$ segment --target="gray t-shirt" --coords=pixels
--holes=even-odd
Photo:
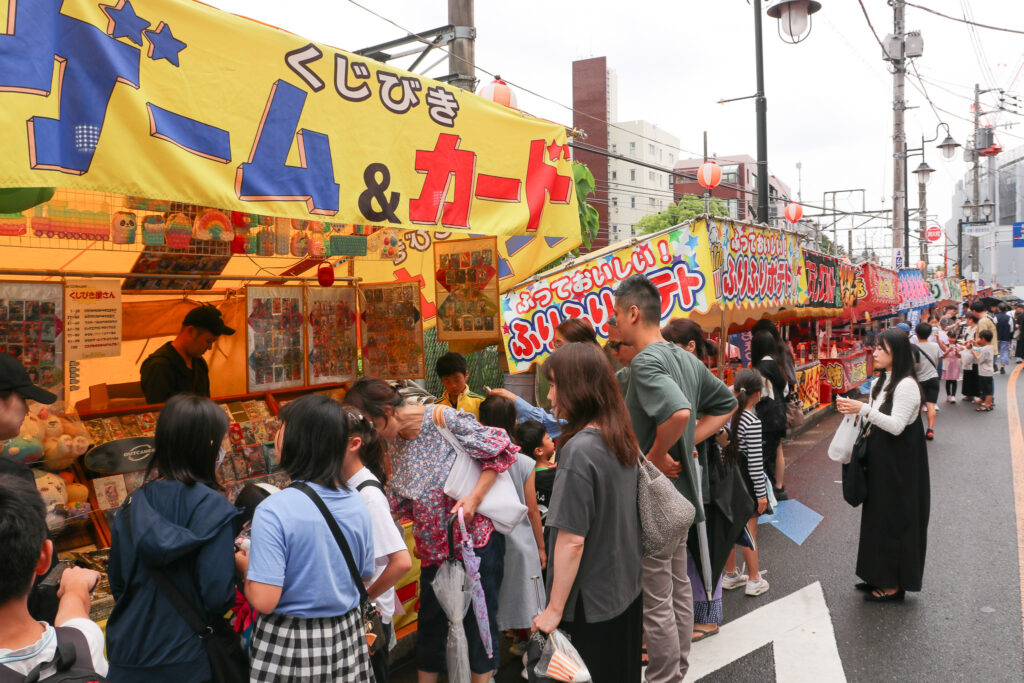
[[[917,364],[916,371],[918,382],[924,382],[938,377],[938,373],[937,369],[940,349],[936,342],[926,341],[919,341],[915,344],[921,352],[921,356]]]
[[[704,521],[703,507],[698,504],[696,471],[693,455],[695,431],[698,416],[714,416],[728,414],[738,404],[731,390],[708,370],[706,366],[693,354],[667,342],[651,343],[640,351],[630,364],[630,378],[626,394],[626,403],[641,450],[646,454],[654,443],[658,426],[679,410],[689,409],[691,413],[686,429],[678,442],[669,449],[669,454],[683,465],[680,474],[674,481],[677,488],[696,508],[695,522]]]
[[[564,611],[564,620],[575,621],[577,600],[581,598],[586,624],[605,621],[621,615],[641,592],[641,538],[637,505],[637,467],[626,467],[616,458],[596,429],[586,427],[561,447],[546,525],[554,530],[548,549],[548,567],[553,567],[557,535],[560,530],[586,537],[578,573]],[[549,589],[553,573],[550,569],[547,574]]]
[[[981,377],[990,377],[994,376],[994,349],[990,342],[990,345],[976,347],[975,350],[977,353],[978,375]]]

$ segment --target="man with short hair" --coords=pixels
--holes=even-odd
[[[25,368],[17,357],[7,353],[0,353],[0,442],[18,436],[22,424],[28,412],[26,398],[48,405],[56,401],[56,395],[35,385],[31,380]]]
[[[163,404],[171,397],[180,393],[190,393],[210,398],[209,368],[203,356],[222,335],[233,335],[236,331],[225,324],[221,312],[212,305],[201,305],[191,310],[183,320],[181,329],[174,340],[165,344],[146,358],[141,367],[141,383],[147,404]]]
[[[632,345],[624,341],[618,328],[616,319],[613,315],[608,321],[608,339],[606,345],[611,351],[613,356],[623,367],[616,372],[616,377],[623,395],[625,398],[629,380],[629,365],[638,352]]]
[[[660,331],[661,297],[654,285],[642,275],[632,275],[616,289],[615,315],[619,336],[637,352],[630,362],[626,402],[640,447],[657,467],[674,481],[677,488],[696,507],[695,523],[704,520],[703,508],[698,504],[698,480],[694,458],[694,445],[714,435],[727,423],[737,404],[732,392],[692,354],[664,340]],[[643,559],[644,630],[649,658],[645,676],[648,683],[681,683],[688,670],[688,658],[693,630],[693,598],[687,571],[685,538],[661,555]]]
[[[54,543],[47,538],[44,501],[34,485],[17,476],[0,475],[0,545],[3,549],[3,559],[0,563],[0,679],[5,671],[24,676],[39,666],[40,679],[55,673],[53,664],[59,644],[70,643],[75,651],[74,668],[105,676],[108,668],[104,655],[104,638],[100,627],[89,619],[90,600],[89,593],[99,579],[99,572],[77,567],[66,568],[60,578],[60,605],[53,625],[34,620],[28,609],[28,597],[35,575],[50,572]]]
[[[1005,374],[1005,368],[1009,364],[1010,348],[1013,337],[1013,321],[1009,313],[1009,305],[1004,303],[999,306],[999,312],[995,315],[995,320],[997,332],[998,350],[998,354],[1000,366],[999,374]]]

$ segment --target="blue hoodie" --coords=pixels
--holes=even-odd
[[[234,565],[233,540],[237,532],[235,521],[241,513],[224,496],[201,483],[190,486],[174,481],[153,481],[134,492],[129,500],[132,534],[128,533],[122,509],[113,524],[108,576],[116,602],[106,630],[108,660],[110,664],[109,680],[117,682],[188,681],[206,681],[210,679],[209,663],[202,644],[173,606],[160,592],[145,566],[159,567],[190,602],[209,618],[221,617],[234,603]]]

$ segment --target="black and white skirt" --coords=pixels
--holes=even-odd
[[[276,614],[260,615],[254,626],[250,650],[251,664],[250,683],[300,681],[304,683],[367,683],[375,680],[358,607],[341,617],[303,618]]]

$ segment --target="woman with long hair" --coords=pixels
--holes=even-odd
[[[359,410],[372,421],[375,429],[390,447],[391,473],[387,489],[390,506],[395,515],[406,514],[412,518],[416,550],[421,565],[416,662],[420,683],[432,683],[446,667],[445,646],[448,622],[433,590],[432,583],[441,565],[448,557],[447,518],[460,508],[464,511],[471,542],[480,561],[480,575],[489,618],[489,624],[478,624],[472,609],[463,622],[469,645],[470,665],[473,683],[486,683],[498,667],[500,659],[499,647],[494,647],[492,657],[487,657],[478,629],[490,629],[491,643],[499,643],[497,624],[498,596],[503,574],[505,539],[486,516],[476,513],[476,509],[500,473],[511,467],[518,451],[504,430],[482,426],[473,415],[444,406],[407,405],[396,389],[381,379],[365,377],[355,382],[345,396],[344,403]],[[440,429],[438,423],[447,428],[469,456],[479,461],[482,471],[476,488],[466,498],[456,501],[444,494],[444,485],[456,457],[455,449]]]
[[[784,373],[782,351],[774,336],[765,328],[753,334],[751,344],[751,357],[752,367],[758,369],[771,388],[771,396],[763,395],[756,411],[762,423],[764,443],[765,466],[777,500],[784,500],[788,498],[784,484],[785,462],[782,444],[786,431],[786,400],[789,385]]]
[[[547,607],[534,621],[534,628],[547,634],[559,627],[568,632],[596,683],[639,683],[641,667],[641,627],[642,619],[640,526],[637,505],[638,445],[624,401],[609,363],[597,345],[574,343],[557,350],[545,364],[550,399],[557,415],[567,421],[559,447],[559,464],[546,524],[554,531],[548,559],[549,598]]]
[[[240,529],[239,510],[229,503],[215,477],[216,466],[224,456],[223,443],[228,430],[228,417],[214,402],[196,395],[180,394],[171,398],[160,412],[155,434],[155,451],[146,476],[158,474],[158,478],[143,485],[131,495],[113,523],[108,576],[116,602],[107,627],[107,648],[110,664],[109,680],[146,682],[156,680],[209,681],[212,675],[204,646],[151,576],[151,570],[161,572],[197,611],[210,621],[221,618],[235,602],[233,540]]]
[[[930,505],[930,488],[926,441],[920,413],[922,394],[917,379],[908,335],[900,329],[890,328],[879,335],[874,354],[875,367],[883,373],[876,379],[869,404],[841,397],[837,398],[837,407],[842,414],[859,414],[868,422],[867,443],[867,494],[863,507],[856,573],[862,580],[855,588],[866,592],[865,600],[879,602],[904,600],[905,591],[921,591]]]
[[[374,577],[374,543],[370,515],[360,495],[345,484],[344,457],[350,443],[346,415],[338,403],[325,395],[309,394],[287,403],[279,412],[280,427],[274,440],[282,466],[292,480],[292,485],[262,502],[255,511],[249,555],[238,555],[238,568],[245,573],[245,596],[259,614],[252,634],[250,681],[328,680],[349,683],[373,681],[373,671],[365,637],[360,607],[361,593],[358,582]],[[349,549],[359,576],[355,578],[325,513],[330,515]]]

